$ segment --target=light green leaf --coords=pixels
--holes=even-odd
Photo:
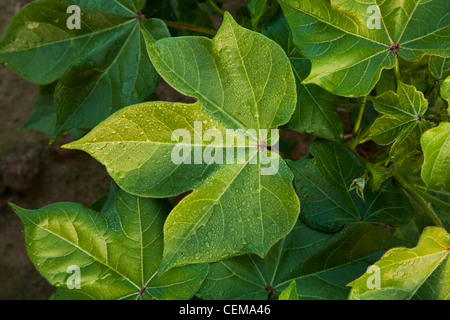
[[[279,300],[299,300],[299,299],[296,286],[296,280],[292,281],[288,288],[286,288],[281,294],[280,293]]]
[[[0,61],[15,71],[27,80],[39,84],[48,84],[60,78],[56,85],[55,94],[56,127],[53,136],[53,140],[71,129],[90,129],[122,107],[144,101],[156,88],[159,77],[149,60],[141,30],[145,31],[153,41],[170,35],[165,24],[157,19],[146,20],[136,15],[143,5],[143,0],[135,1],[117,0],[108,2],[97,0],[93,1],[85,0],[70,1],[64,0],[38,0],[24,7],[12,21],[6,30],[0,44]],[[69,29],[65,23],[71,15],[65,11],[71,5],[78,5],[81,11],[81,29]]]
[[[296,290],[300,299],[327,300],[347,299],[350,289],[345,285],[364,273],[368,266],[376,261],[386,249],[399,245],[396,239],[385,229],[378,226],[360,222],[350,226],[346,226],[336,234],[327,234],[311,229],[299,221],[292,232],[271,249],[268,255],[263,259],[253,255],[241,256],[211,264],[209,273],[197,295],[204,299],[232,299],[241,300],[249,299],[266,300],[269,296],[275,298],[295,280]]]
[[[423,180],[427,185],[429,187],[436,187],[441,186],[445,189],[450,192],[450,123],[446,122],[442,122],[439,126],[425,132],[421,138],[421,143],[425,159],[422,169],[421,175]]]
[[[264,34],[278,43],[286,52],[291,62],[296,80],[298,98],[296,110],[286,127],[299,132],[337,141],[341,141],[343,137],[343,124],[337,112],[337,96],[334,95],[314,84],[304,84],[303,82],[309,75],[311,68],[311,62],[303,57],[299,52],[297,48],[293,45],[292,34],[289,28],[281,10],[263,29]]]
[[[81,301],[90,300],[94,300],[92,297],[85,294],[79,290],[71,290],[67,289],[57,288],[50,297],[49,300],[62,300],[66,301],[71,300],[83,300]]]
[[[325,232],[337,232],[344,224],[353,223],[361,220],[395,226],[404,225],[412,219],[413,211],[409,200],[403,190],[391,179],[384,182],[378,191],[374,192],[368,188],[364,189],[364,202],[355,190],[349,191],[354,180],[363,176],[365,169],[364,164],[349,148],[331,141],[317,140],[310,147],[311,156],[295,162],[288,162],[294,174],[294,184],[302,206],[301,217],[307,224],[315,229]]]
[[[412,0],[405,1],[395,0],[386,1],[372,0],[359,1],[355,0],[278,0],[284,11],[293,34],[294,42],[306,57],[312,60],[312,71],[304,83],[315,83],[327,90],[340,95],[352,97],[367,95],[377,83],[383,68],[394,68],[397,55],[409,61],[420,59],[423,55],[428,54],[444,57],[450,57],[450,19],[447,0],[432,0],[428,1]]]
[[[376,119],[370,130],[370,134],[367,140],[372,140],[381,145],[389,145],[393,143],[390,152],[390,157],[393,158],[405,157],[405,154],[419,152],[420,137],[424,132],[432,127],[432,123],[424,119],[424,115],[428,107],[428,101],[424,98],[423,94],[411,86],[399,82],[397,94],[391,91],[370,99],[374,104],[375,109],[383,115]]]
[[[161,270],[165,271],[175,266],[195,263],[212,262],[240,254],[253,253],[264,256],[273,245],[292,230],[301,208],[292,186],[293,176],[286,164],[277,154],[260,152],[261,138],[246,130],[273,129],[287,122],[294,110],[296,101],[295,81],[289,61],[281,48],[272,41],[260,34],[239,27],[227,12],[223,25],[212,40],[202,37],[188,37],[168,38],[155,42],[147,41],[150,57],[157,70],[170,85],[182,93],[198,99],[197,103],[190,105],[156,102],[142,104],[126,108],[113,115],[82,139],[65,147],[86,151],[106,166],[110,175],[125,191],[142,196],[159,197],[174,196],[193,189],[192,193],[181,201],[168,217],[164,230],[165,238],[164,257]],[[185,158],[204,152],[207,147],[224,147],[223,156],[233,146],[225,139],[227,129],[239,129],[237,147],[246,151],[245,161],[236,162],[236,154],[231,159],[234,164],[199,161],[199,164],[173,163],[171,153],[180,141],[172,141],[172,135],[176,129],[185,129],[191,138],[181,142],[190,152]],[[201,141],[201,136],[210,128],[220,133],[225,141]],[[278,170],[272,175],[261,175],[263,170],[279,162]],[[262,137],[269,146],[278,139]]]
[[[62,289],[54,298],[66,299],[83,297],[93,299],[188,299],[198,290],[208,271],[208,265],[187,266],[173,269],[163,275],[159,275],[158,270],[163,255],[163,225],[171,205],[166,201],[136,197],[120,191],[109,208],[103,213],[94,211],[73,203],[63,203],[51,205],[36,211],[23,209],[11,204],[13,209],[23,222],[28,255],[39,272],[55,287]],[[80,289],[69,290],[67,283],[72,283],[68,278],[73,272],[72,266],[78,267],[80,272]]]
[[[450,76],[445,79],[446,80],[442,83],[441,88],[441,97],[447,101],[449,104],[450,102]],[[448,108],[447,109],[448,111]]]
[[[375,274],[367,273],[360,278],[349,284],[352,288],[350,299],[367,300],[403,300],[408,299],[441,300],[445,300],[449,299],[450,293],[450,261],[448,258],[450,250],[450,235],[442,228],[430,227],[425,229],[416,247],[411,249],[403,248],[395,248],[388,251],[375,265],[379,270],[380,281],[379,288],[369,289],[367,284],[373,281],[368,278],[376,276],[377,270]]]

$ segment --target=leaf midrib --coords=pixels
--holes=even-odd
[[[98,258],[74,243],[50,230],[43,227],[39,225],[29,218],[28,215],[23,214],[21,215],[25,218],[36,227],[47,232],[64,241],[70,245],[74,247],[93,259],[97,262],[103,265],[111,270],[134,286],[138,289],[140,290],[140,287],[136,284],[133,281],[105,262],[102,261]]]
[[[137,22],[134,19],[128,20],[127,21],[120,24],[114,26],[110,28],[106,28],[99,31],[94,32],[85,34],[81,36],[57,41],[49,42],[42,45],[38,47],[34,47],[28,48],[22,50],[8,51],[4,52],[0,52],[0,55],[8,54],[12,54],[31,51],[34,50],[38,50],[44,47],[45,47],[66,42],[72,42],[72,41],[99,35],[103,33],[106,33],[113,30],[118,29],[132,23],[136,23]]]
[[[345,33],[356,37],[362,39],[366,40],[373,43],[389,48],[391,46],[390,45],[383,43],[380,42],[373,39],[368,38],[354,33],[332,24],[329,22],[324,20],[309,12],[306,12],[294,7],[289,4],[287,4],[284,0],[280,0],[287,6],[288,6],[295,11],[298,11],[311,17],[334,28],[339,30]],[[385,34],[387,34],[389,38],[390,37],[388,33]]]

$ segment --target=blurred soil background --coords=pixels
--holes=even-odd
[[[38,94],[38,86],[28,83],[6,67],[0,65],[0,233],[0,299],[14,300],[23,299],[48,299],[54,290],[32,265],[26,253],[22,223],[9,207],[8,201],[28,209],[37,209],[56,202],[74,202],[89,205],[108,192],[110,180],[103,166],[83,152],[61,149],[60,146],[73,140],[68,136],[63,137],[51,146],[48,144],[49,136],[35,131],[21,131],[31,112]],[[0,36],[13,17],[21,8],[33,0],[0,0]],[[286,131],[286,138],[299,142],[292,155],[298,158],[309,152],[309,145],[313,138]],[[157,93],[161,101],[189,102],[193,99],[184,97],[161,81]],[[236,8],[245,4],[245,0],[230,0],[222,9],[235,13]],[[212,20],[216,28],[220,26],[221,20],[213,16]]]

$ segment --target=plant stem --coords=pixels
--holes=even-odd
[[[371,126],[368,126],[364,131],[356,136],[350,141],[349,146],[350,149],[353,150],[361,143],[361,141],[365,139],[369,134],[369,133]]]
[[[356,136],[359,132],[362,119],[364,113],[365,107],[367,100],[367,96],[364,96],[362,101],[360,107],[357,120],[353,131],[353,135]]]
[[[361,126],[362,118],[364,113],[365,107],[367,100],[367,96],[364,96],[361,104],[360,107],[357,120],[353,131],[353,139],[350,141],[349,146],[351,150],[355,149],[357,145],[359,145],[362,140],[366,138],[369,133],[370,127],[369,125],[365,130],[361,132]]]
[[[399,68],[399,63],[398,58],[396,59],[395,70],[394,68],[395,73],[396,83],[396,87],[398,87],[398,83],[401,82],[401,76]]]
[[[215,34],[216,36],[217,31],[212,29],[206,28],[199,26],[182,23],[178,22],[163,20],[165,24],[169,27],[175,28],[176,29],[187,30],[197,32],[214,36]]]
[[[423,197],[414,186],[408,183],[404,178],[397,174],[394,174],[394,178],[414,199],[418,203],[433,222],[436,226],[440,227],[444,227],[441,221],[434,211],[426,202]]]
[[[206,5],[211,8],[211,10],[215,12],[215,13],[221,17],[224,17],[224,12],[213,2],[215,1],[210,0],[206,0]]]

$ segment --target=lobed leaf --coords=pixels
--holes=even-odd
[[[389,145],[393,143],[390,152],[390,158],[396,158],[403,157],[409,153],[417,153],[419,145],[420,138],[424,132],[432,127],[432,123],[424,119],[424,115],[428,107],[428,101],[424,98],[423,93],[416,90],[414,86],[410,86],[399,82],[398,86],[397,95],[391,91],[371,99],[376,110],[382,114],[376,119],[370,130],[370,134],[367,140],[372,140],[381,145]]]
[[[276,154],[260,152],[258,137],[245,134],[248,130],[273,129],[287,122],[294,110],[296,101],[295,82],[289,62],[282,49],[272,41],[257,33],[239,27],[227,12],[223,25],[212,40],[202,37],[185,37],[161,39],[155,43],[147,42],[149,54],[156,69],[169,84],[183,94],[196,98],[198,102],[192,105],[157,102],[132,106],[120,111],[102,123],[84,138],[65,147],[86,151],[106,166],[110,175],[125,191],[142,196],[157,197],[174,196],[190,190],[194,191],[181,201],[168,217],[164,229],[165,239],[164,256],[161,270],[165,271],[175,266],[195,263],[212,262],[233,256],[253,252],[263,257],[273,245],[292,230],[300,210],[299,203],[292,186],[292,174],[283,160]],[[212,142],[200,140],[205,130],[214,129],[223,137],[227,136],[227,129],[239,129],[237,148],[246,148],[246,160],[240,163],[233,158],[234,164],[201,161],[193,164],[174,164],[170,153],[179,142],[190,150],[189,157],[197,152],[204,154],[206,148],[224,146],[226,150],[232,146],[216,139]],[[279,161],[278,171],[271,175],[260,175],[267,165],[263,164],[269,158]],[[171,138],[176,129],[186,129],[192,139],[180,142]],[[266,137],[267,146],[277,142]]]

